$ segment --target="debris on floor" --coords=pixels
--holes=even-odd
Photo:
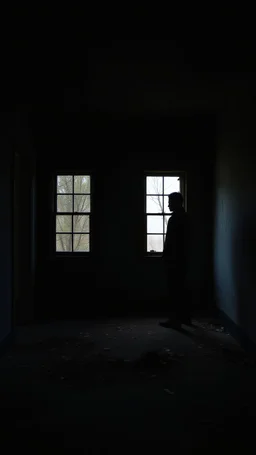
[[[164,389],[165,392],[170,395],[174,395],[174,392],[173,392],[168,389]]]
[[[200,328],[207,331],[213,331],[221,333],[224,333],[229,334],[227,333],[229,332],[225,331],[225,327],[220,324],[216,323],[211,323],[206,321],[194,320],[192,322],[194,327]]]
[[[121,326],[113,325],[111,333],[111,327],[103,328],[102,334],[110,338],[115,334],[112,339],[117,341],[109,347],[104,346],[106,339],[103,335],[100,345],[90,339],[93,332],[84,330],[78,331],[77,336],[70,337],[57,336],[41,339],[35,342],[16,346],[5,356],[10,368],[18,362],[19,351],[26,354],[23,361],[19,363],[19,374],[27,375],[31,369],[31,379],[50,382],[60,382],[60,378],[64,378],[62,387],[79,384],[83,387],[87,384],[96,384],[99,376],[104,376],[106,384],[123,381],[151,380],[152,384],[156,382],[151,379],[173,376],[187,366],[193,357],[209,357],[209,361],[215,361],[240,365],[248,369],[256,366],[256,362],[235,345],[233,350],[229,344],[221,337],[221,344],[219,337],[212,337],[208,332],[216,329],[217,333],[223,333],[224,326],[203,321],[194,321],[196,332],[186,331],[192,347],[189,353],[179,348],[179,352],[176,351],[176,346],[172,344],[172,337],[161,344],[161,338],[153,337],[148,341],[148,335],[158,334],[149,326],[145,331],[139,332],[135,336],[131,331],[135,326],[129,324]],[[115,354],[115,347],[119,344],[118,339],[130,333],[129,339],[140,341],[130,343],[133,346],[146,340],[145,349],[129,358],[129,352]],[[33,362],[28,363],[26,355],[35,356]],[[147,351],[148,343],[157,348]]]
[[[170,367],[178,364],[183,356],[182,354],[174,354],[173,352],[169,352],[165,350],[159,350],[157,351],[150,351],[145,353],[135,362],[135,366],[139,366],[140,368],[147,369],[160,369],[167,368],[167,369]]]

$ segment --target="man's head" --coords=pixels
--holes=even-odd
[[[182,208],[183,206],[183,197],[181,193],[177,192],[174,192],[169,195],[169,202],[168,206],[170,211],[176,211]]]

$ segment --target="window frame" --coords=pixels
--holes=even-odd
[[[92,171],[87,169],[71,170],[64,170],[58,169],[55,173],[53,181],[54,190],[53,211],[53,237],[54,241],[53,244],[53,248],[54,256],[62,258],[69,257],[88,257],[92,255],[93,247],[93,205],[94,205],[92,196],[94,192],[94,180]],[[89,234],[89,251],[66,251],[64,252],[56,250],[57,219],[57,215],[72,215],[72,249],[73,247],[73,238],[74,234],[81,234],[78,232],[73,232],[73,216],[81,214],[81,212],[76,212],[73,210],[72,212],[57,212],[57,201],[59,193],[57,191],[57,177],[62,176],[73,176],[72,189],[72,193],[64,193],[72,196],[72,206],[74,210],[74,204],[75,195],[90,195],[90,212],[84,212],[84,215],[89,215],[89,232],[84,234]],[[90,193],[74,193],[74,176],[90,176]]]
[[[147,225],[147,216],[154,216],[160,215],[157,213],[147,213],[147,196],[151,194],[147,194],[147,177],[180,177],[180,191],[184,199],[184,207],[187,211],[187,175],[185,171],[176,171],[145,171],[144,174],[144,256],[152,258],[157,258],[162,257],[163,252],[147,252],[147,240],[148,236]],[[164,221],[164,215],[170,216],[171,212],[167,213],[163,212],[162,217],[163,215],[163,223]],[[163,192],[160,196],[164,196],[164,187]],[[163,237],[165,235],[163,229]],[[162,235],[161,233],[158,235]]]

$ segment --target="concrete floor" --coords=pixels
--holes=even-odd
[[[6,439],[9,448],[18,444],[37,453],[80,448],[85,452],[90,449],[94,453],[99,453],[99,449],[116,448],[124,453],[130,443],[143,441],[143,447],[155,445],[164,449],[167,441],[170,447],[189,448],[205,448],[209,450],[237,448],[247,448],[253,440],[250,427],[256,414],[256,396],[255,392],[256,366],[254,359],[250,358],[241,350],[232,337],[219,326],[204,320],[196,320],[193,327],[184,326],[181,332],[163,328],[158,325],[159,319],[118,319],[99,322],[85,321],[63,322],[24,327],[17,330],[16,343],[0,360],[1,407],[3,420],[1,445]]]

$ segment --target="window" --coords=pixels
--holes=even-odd
[[[55,212],[56,252],[64,253],[81,252],[90,252],[90,228],[91,206],[91,177],[88,175],[58,175],[56,181],[56,195]]]
[[[173,174],[164,175],[146,175],[146,236],[147,234],[146,243],[146,250],[148,254],[161,253],[163,250],[164,244],[168,221],[171,215],[168,206],[168,197],[171,192],[180,192],[184,195],[184,179],[181,175]]]

